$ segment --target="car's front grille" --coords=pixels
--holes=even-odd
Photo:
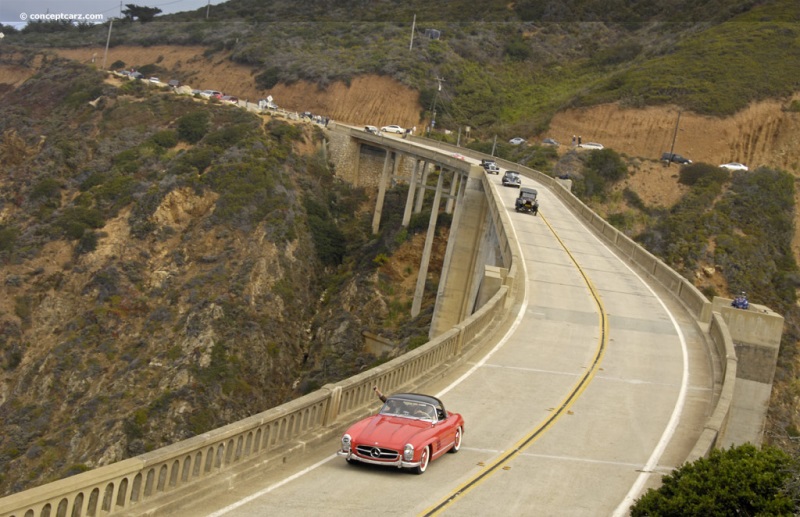
[[[363,445],[358,445],[356,448],[357,453],[362,456],[376,460],[383,461],[395,461],[399,458],[399,454],[397,451],[373,446]]]

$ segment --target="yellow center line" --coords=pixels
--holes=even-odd
[[[426,517],[437,515],[473,488],[488,478],[496,471],[508,463],[531,445],[563,415],[575,402],[586,388],[598,370],[606,349],[608,332],[608,325],[607,316],[599,294],[586,274],[577,262],[575,258],[540,211],[539,215],[567,254],[582,276],[598,308],[599,325],[601,332],[591,366],[579,379],[562,402],[549,417],[531,432],[518,441],[512,448],[502,453],[484,468],[438,503],[424,511],[421,515]]]

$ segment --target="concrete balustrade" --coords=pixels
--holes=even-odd
[[[0,515],[5,517],[90,516],[129,512],[139,504],[151,510],[159,505],[178,505],[181,498],[187,498],[203,487],[218,485],[228,470],[232,477],[239,463],[252,470],[276,459],[299,453],[312,441],[327,438],[354,419],[352,415],[375,405],[376,398],[372,388],[377,385],[387,391],[411,389],[430,373],[447,363],[458,359],[462,346],[468,347],[502,314],[508,289],[503,286],[489,302],[461,325],[396,359],[336,384],[326,386],[294,401],[212,431],[151,452],[0,499]]]

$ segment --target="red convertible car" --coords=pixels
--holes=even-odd
[[[418,474],[424,473],[430,462],[447,452],[456,453],[460,449],[463,437],[464,421],[460,414],[447,412],[439,399],[429,395],[402,393],[387,398],[379,413],[358,422],[349,428],[342,438],[341,447],[337,454],[346,458],[348,463],[360,462],[377,465],[394,466],[400,468],[409,468]]]

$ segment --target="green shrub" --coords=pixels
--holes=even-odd
[[[163,130],[154,134],[150,139],[153,143],[160,147],[165,149],[169,149],[175,147],[178,143],[178,137],[176,132],[172,130]]]
[[[126,66],[125,62],[121,60],[117,60],[110,65],[110,69],[115,70],[120,70],[125,68]]]
[[[261,89],[267,90],[272,88],[277,85],[280,79],[280,70],[276,67],[272,67],[259,74],[255,77],[257,87]]]
[[[66,237],[75,240],[80,239],[85,231],[90,228],[101,228],[106,223],[102,214],[98,209],[79,207],[71,207],[66,209],[56,221],[55,225],[60,228]]]
[[[680,169],[678,182],[687,186],[704,185],[711,183],[724,183],[730,179],[730,172],[724,169],[705,163],[695,163],[683,167]]]
[[[790,466],[796,462],[786,453],[776,448],[767,446],[759,450],[750,443],[725,450],[713,449],[707,458],[702,458],[681,467],[662,478],[662,485],[657,489],[650,489],[634,503],[630,511],[631,517],[680,515],[707,516],[752,515],[794,515],[796,510],[792,497],[786,490],[791,478]]]
[[[185,115],[180,118],[177,123],[177,134],[180,139],[193,144],[199,142],[206,134],[208,130],[209,116],[205,111],[197,111]]]
[[[60,196],[61,184],[56,178],[44,178],[36,183],[32,189],[30,195],[32,200],[44,199],[47,204],[57,208],[60,204]]]

